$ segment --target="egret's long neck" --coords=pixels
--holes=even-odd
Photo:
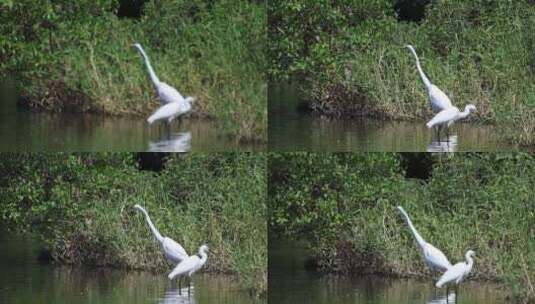
[[[415,51],[411,46],[409,49],[414,56],[416,60],[416,63],[417,69],[424,84],[429,90],[431,83],[430,81],[424,73],[421,67],[419,59]]]
[[[137,209],[144,213],[145,217],[146,220],[152,232],[156,238],[160,243],[164,240],[162,236],[153,224],[146,210],[143,208],[139,206],[136,206]]]
[[[473,261],[474,262],[472,257],[467,253],[466,256],[466,261],[469,268],[471,269],[473,265]]]
[[[202,266],[203,265],[206,263],[208,256],[207,258],[207,254],[205,250],[199,250],[199,254],[201,258],[200,261]]]
[[[413,225],[408,215],[402,207],[397,207],[404,216],[411,230],[413,235],[417,242],[422,248],[426,243],[425,241],[417,231]]]
[[[147,55],[141,46],[136,46],[136,47],[144,58],[145,63],[150,77],[155,86],[158,86],[160,82],[153,69],[150,63],[150,61]]]

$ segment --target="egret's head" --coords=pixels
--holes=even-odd
[[[193,104],[196,100],[196,98],[194,97],[189,96],[185,98],[185,101],[191,104]]]
[[[414,50],[413,46],[409,44],[408,44],[406,45],[405,46],[405,47],[411,50]]]
[[[134,47],[138,49],[141,49],[142,48],[140,44],[139,43],[135,43],[130,46]]]
[[[209,248],[207,244],[204,244],[199,247],[199,252],[205,252],[205,253],[209,251]]]
[[[468,113],[472,113],[476,111],[476,107],[472,104],[469,104],[465,106],[465,111],[470,112]]]
[[[475,251],[471,250],[468,250],[466,254],[466,258],[468,259],[469,258],[473,258],[475,255]]]

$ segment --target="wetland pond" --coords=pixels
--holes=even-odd
[[[496,285],[480,283],[469,280],[462,284],[457,298],[454,290],[450,290],[448,296],[445,289],[435,289],[429,281],[410,279],[394,279],[377,276],[343,276],[324,274],[305,269],[305,264],[309,257],[306,245],[301,242],[292,242],[285,240],[270,240],[269,247],[269,303],[286,304],[300,303],[321,304],[362,304],[432,304],[447,303],[470,304],[502,304],[509,303]]]
[[[35,239],[10,234],[0,230],[0,303],[77,303],[81,304],[90,303],[218,303],[226,304],[266,303],[252,297],[245,291],[239,289],[232,277],[221,275],[213,275],[200,273],[194,276],[190,295],[184,285],[180,293],[177,284],[169,282],[165,274],[153,274],[149,272],[113,270],[115,269],[59,266],[41,263],[37,259],[40,249],[40,243]]]
[[[222,128],[213,121],[197,119],[186,119],[179,125],[175,119],[169,131],[163,124],[156,123],[149,126],[144,117],[113,117],[96,114],[64,113],[32,112],[13,105],[9,106],[3,105],[0,108],[0,151],[7,152],[82,151],[95,151],[176,152],[199,151],[256,151],[265,149],[264,145],[238,143],[223,133]]]
[[[396,121],[382,121],[368,118],[342,119],[328,119],[298,110],[300,100],[298,90],[295,85],[270,85],[268,100],[269,110],[269,123],[268,130],[270,151],[311,151],[340,152],[350,151],[361,152],[395,151],[400,152],[447,152],[480,151],[515,151],[514,147],[500,141],[493,126],[462,123],[456,123],[452,128],[449,141],[444,140],[440,142],[434,139],[431,131],[427,129],[424,121],[418,122]]]

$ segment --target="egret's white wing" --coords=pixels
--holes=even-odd
[[[429,96],[433,111],[436,113],[444,110],[449,108],[453,106],[448,96],[441,90],[436,86],[435,85],[431,85],[431,89],[429,91]]]
[[[172,239],[167,237],[165,237],[163,243],[162,242],[163,247],[166,257],[174,263],[179,263],[184,260],[188,258],[188,255],[184,248],[178,243]]]
[[[166,104],[162,106],[153,113],[147,120],[150,124],[151,124],[156,121],[161,120],[168,119],[177,115],[180,113],[180,104],[176,102],[172,102]]]
[[[427,243],[425,247],[425,251],[424,253],[426,257],[426,258],[435,268],[439,268],[444,271],[445,271],[452,267],[451,263],[449,261],[443,252],[432,245],[428,243]]]
[[[429,128],[446,123],[449,121],[454,120],[459,112],[458,108],[454,107],[450,107],[440,112],[433,117],[426,125]]]
[[[169,85],[163,82],[160,82],[158,88],[157,87],[159,97],[162,103],[166,104],[172,102],[180,102],[184,100],[184,98],[176,89]]]
[[[187,273],[188,273],[195,268],[200,261],[200,258],[196,255],[189,257],[185,259],[177,265],[176,266],[171,272],[168,276],[168,277],[171,281],[174,277],[183,275]]]
[[[466,266],[467,267],[466,263],[462,262],[456,264],[446,271],[440,278],[436,283],[436,287],[440,288],[444,285],[448,283],[458,279],[459,277],[464,275],[465,271]]]

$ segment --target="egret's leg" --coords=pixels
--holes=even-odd
[[[179,277],[178,280],[179,292],[179,296],[181,293],[181,277]]]
[[[167,139],[170,140],[171,134],[171,123],[169,120],[166,124],[166,131]]]
[[[191,277],[188,277],[188,295],[190,295],[191,280]]]

